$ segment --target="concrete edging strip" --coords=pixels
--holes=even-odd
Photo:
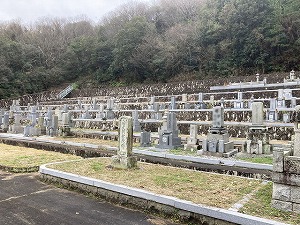
[[[221,220],[239,224],[248,225],[285,225],[282,223],[266,219],[248,215],[224,209],[217,208],[200,205],[173,197],[161,195],[135,188],[128,187],[123,185],[119,185],[104,181],[86,177],[74,174],[58,171],[53,169],[47,168],[48,165],[59,164],[64,162],[57,163],[53,163],[47,164],[40,166],[39,172],[42,174],[48,175],[64,179],[83,184],[100,188],[127,195],[152,201],[166,205],[174,207],[178,209],[214,218]]]

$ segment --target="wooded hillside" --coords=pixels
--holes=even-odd
[[[45,19],[32,25],[24,25],[20,22],[0,23],[0,98],[14,97],[22,94],[38,92],[63,83],[81,79],[91,79],[99,83],[106,82],[113,85],[128,84],[135,82],[165,82],[175,76],[182,74],[194,74],[194,77],[213,76],[228,76],[279,71],[300,70],[300,0],[159,0],[153,5],[136,2],[124,5],[106,16],[96,25],[87,19],[72,20],[64,19]]]

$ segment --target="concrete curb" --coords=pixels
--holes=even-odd
[[[147,200],[173,207],[177,209],[213,218],[233,223],[247,225],[284,225],[284,223],[280,223],[275,221],[270,220],[252,216],[236,212],[218,208],[200,205],[173,197],[161,195],[139,189],[128,187],[123,185],[119,185],[95,179],[64,172],[48,168],[46,166],[63,163],[64,162],[60,162],[58,163],[53,163],[47,164],[40,166],[39,173],[46,175],[67,180],[78,183],[112,191],[117,193]]]

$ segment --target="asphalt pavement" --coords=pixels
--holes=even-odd
[[[175,225],[175,223],[137,211],[113,205],[109,203],[74,192],[67,190],[58,188],[54,186],[45,184],[37,180],[37,174],[13,174],[0,171],[0,225],[77,225],[95,225],[158,225]]]

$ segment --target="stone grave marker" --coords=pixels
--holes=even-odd
[[[194,150],[196,150],[198,146],[197,147],[198,143],[198,137],[197,139],[198,133],[198,125],[194,124],[191,124],[190,127],[190,134],[187,140],[187,146],[186,144],[185,149]]]
[[[159,133],[159,143],[157,147],[161,149],[172,149],[180,147],[182,147],[181,140],[181,138],[177,135],[179,135],[179,131],[177,127],[177,125],[176,114],[172,112],[171,113],[167,113],[166,116],[163,117],[163,125],[160,130]]]
[[[170,109],[172,110],[177,109],[176,103],[176,99],[175,96],[172,96],[171,98]]]
[[[151,147],[151,132],[146,131],[142,131],[141,133],[140,146],[143,147]]]
[[[249,127],[247,137],[247,153],[252,154],[270,154],[271,150],[271,146],[269,143],[270,137],[269,139],[269,134],[268,129],[264,124],[264,113],[263,111],[264,107],[262,102],[254,102],[252,106],[252,125]]]
[[[21,119],[22,119],[20,114],[15,114],[14,119],[14,123],[11,127],[11,132],[15,134],[19,134],[24,132],[24,130],[21,124]]]
[[[112,165],[114,168],[127,169],[132,168],[136,168],[137,166],[137,159],[132,155],[133,139],[133,120],[131,117],[123,116],[119,119],[119,147],[117,152],[117,156],[112,157]]]
[[[132,112],[133,124],[133,132],[141,132],[141,125],[138,118],[139,117],[138,115],[138,111],[136,110]]]
[[[211,129],[210,129],[206,139],[202,141],[202,145],[203,153],[206,154],[220,155],[221,156],[228,157],[236,153],[236,150],[234,150],[234,143],[231,141],[229,141],[229,135],[227,129],[224,128],[224,108],[220,106],[217,106],[213,108],[212,113],[213,114],[212,119],[213,117],[212,124]]]

